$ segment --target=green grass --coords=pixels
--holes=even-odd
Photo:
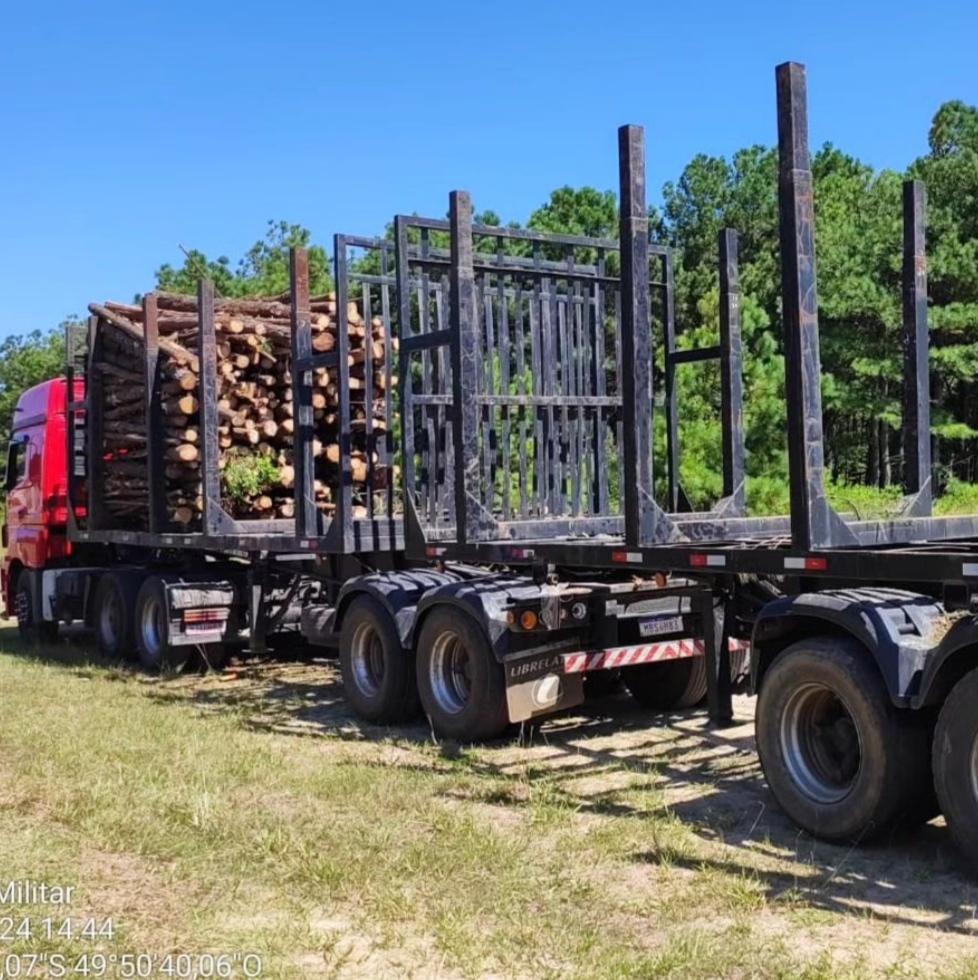
[[[839,513],[856,520],[870,520],[883,519],[897,512],[903,496],[900,486],[891,486],[883,489],[857,484],[839,484],[829,481],[826,488],[829,501]],[[786,480],[756,477],[747,481],[747,501],[749,513],[756,516],[768,516],[785,515],[790,511],[789,491]],[[978,514],[978,485],[952,479],[942,495],[935,500],[934,509],[936,514],[944,516]],[[703,502],[704,507],[710,502]]]
[[[547,764],[546,755],[500,746],[446,752],[423,737],[385,737],[336,725],[317,737],[299,737],[255,725],[284,701],[270,695],[204,711],[192,681],[153,681],[122,669],[86,663],[84,656],[65,644],[54,662],[22,656],[6,630],[0,638],[0,745],[0,881],[30,877],[77,888],[76,917],[116,917],[120,935],[112,942],[20,941],[0,952],[77,952],[99,947],[112,952],[259,953],[266,977],[335,977],[724,978],[750,980],[895,977],[858,950],[839,957],[817,940],[797,949],[791,922],[813,887],[804,867],[798,896],[786,903],[762,868],[732,867],[715,860],[716,847],[669,810],[655,765],[630,766],[608,758],[567,770]],[[859,928],[870,945],[874,924],[837,911],[803,930]],[[910,975],[964,977],[972,964],[946,956],[941,972]],[[577,783],[604,777],[613,789],[585,795]],[[38,909],[14,908],[0,914],[37,915]],[[211,681],[207,690],[221,692],[223,681]]]

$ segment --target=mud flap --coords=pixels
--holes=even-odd
[[[583,674],[564,674],[564,656],[559,654],[506,661],[505,668],[507,705],[510,722],[518,722],[549,714],[584,702]]]
[[[165,581],[168,615],[170,622],[170,645],[175,646],[198,646],[202,644],[222,643],[226,636],[231,611],[235,598],[235,589],[230,581],[199,581],[178,579]]]

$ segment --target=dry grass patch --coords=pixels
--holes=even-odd
[[[476,748],[435,744],[423,726],[390,733],[359,724],[346,713],[333,669],[322,665],[262,665],[230,676],[152,680],[109,665],[87,664],[75,648],[62,646],[56,663],[0,655],[0,877],[33,877],[77,886],[78,909],[121,921],[117,950],[256,952],[266,961],[265,976],[505,978],[848,978],[974,976],[978,949],[966,921],[973,887],[946,867],[945,844],[931,840],[854,853],[803,839],[772,810],[757,772],[747,723],[727,733],[709,733],[698,716],[655,724],[622,698],[581,717],[550,723],[527,740]],[[620,719],[612,726],[603,715],[613,706]]]

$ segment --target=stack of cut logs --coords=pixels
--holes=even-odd
[[[220,460],[223,508],[234,518],[243,519],[291,518],[295,514],[293,450],[294,414],[290,349],[290,308],[287,297],[215,301]],[[105,437],[104,507],[121,523],[141,527],[147,514],[146,426],[142,306],[109,302],[88,307],[100,319],[98,361],[103,377],[103,421]],[[199,525],[202,509],[199,333],[196,297],[157,292],[159,355],[164,432],[167,516],[170,521],[189,529]],[[374,465],[373,486],[368,488],[368,451],[377,464],[376,443],[386,435],[387,333],[380,317],[365,323],[359,304],[348,303],[349,334],[348,385],[351,405],[351,472],[354,490],[354,517],[366,516],[366,495],[386,485],[389,473]],[[338,421],[340,382],[336,368],[313,371],[315,490],[318,507],[330,514],[339,484],[340,436]],[[334,293],[310,301],[314,353],[333,351],[337,343],[337,305]],[[366,413],[371,415],[375,444],[366,446]]]

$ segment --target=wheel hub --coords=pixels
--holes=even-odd
[[[100,622],[100,629],[104,643],[108,647],[114,647],[117,643],[120,635],[121,613],[119,597],[114,593],[106,597],[101,607]]]
[[[143,604],[140,627],[144,646],[148,652],[157,655],[162,652],[165,628],[162,605],[155,597],[151,597]]]
[[[845,798],[858,776],[861,758],[859,735],[851,715],[842,699],[834,692],[821,684],[807,684],[795,691],[789,700],[782,718],[781,731],[781,746],[784,763],[794,783],[805,796],[819,804],[835,804]]]
[[[351,663],[354,681],[362,693],[369,697],[377,697],[385,673],[382,641],[377,631],[371,623],[360,623],[354,633],[351,645]]]
[[[450,714],[457,714],[464,710],[471,695],[471,664],[468,652],[459,636],[453,632],[445,632],[438,637],[434,644],[430,664],[430,676],[431,690],[441,709]]]
[[[976,800],[978,800],[978,734],[972,742],[970,764],[971,786],[972,792]]]

